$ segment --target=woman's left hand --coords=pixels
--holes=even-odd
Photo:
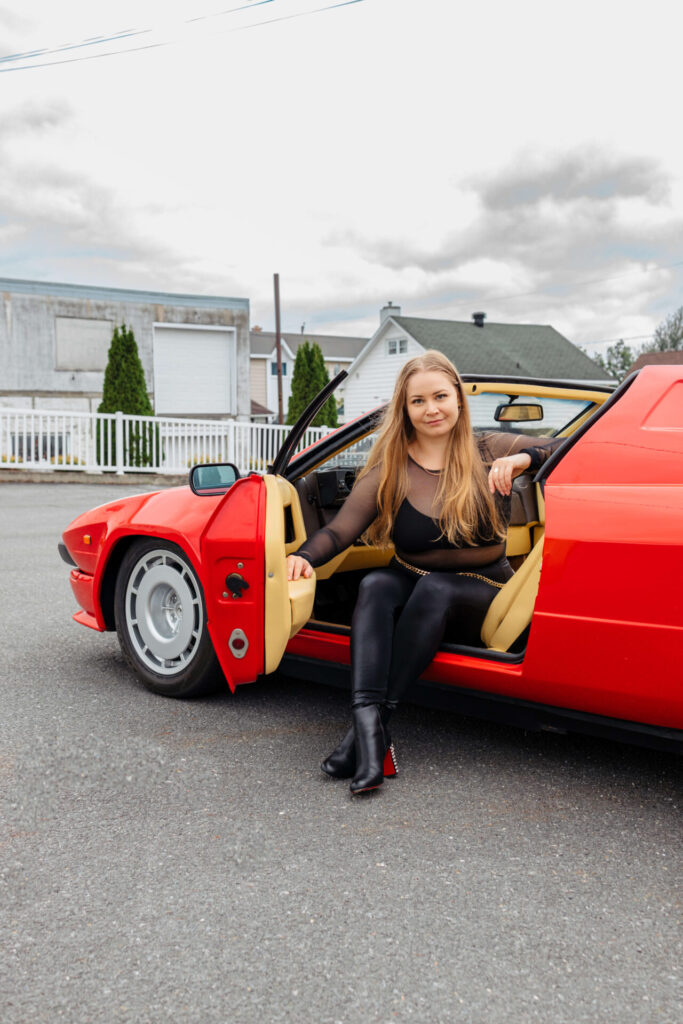
[[[496,491],[504,495],[510,495],[513,479],[525,471],[531,465],[531,458],[529,453],[521,453],[496,459],[492,465],[488,477],[489,488],[493,495]]]

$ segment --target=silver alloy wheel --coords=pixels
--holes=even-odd
[[[192,569],[182,557],[168,550],[158,549],[146,553],[136,563],[128,579],[125,595],[125,617],[127,632],[136,656],[156,673],[171,677],[184,671],[195,657],[201,640],[204,623],[203,607],[198,582]]]

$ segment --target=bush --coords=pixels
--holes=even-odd
[[[147,392],[145,377],[133,331],[123,324],[114,329],[104,377],[103,396],[97,412],[110,414],[119,411],[125,414],[137,416],[154,416],[154,411]],[[129,465],[139,467],[153,465],[155,449],[158,462],[162,459],[159,449],[159,428],[151,423],[140,424],[124,423],[124,461]],[[97,424],[97,462],[106,465],[116,465],[116,439],[114,427],[101,430],[101,423]]]

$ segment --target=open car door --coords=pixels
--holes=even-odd
[[[302,545],[306,537],[298,496],[294,488],[282,475],[308,425],[346,375],[343,371],[320,392],[295,424],[275,459],[271,472],[262,477],[256,474],[237,480],[221,500],[202,533],[200,546],[204,575],[204,588],[209,632],[221,667],[232,691],[240,684],[254,681],[259,674],[276,671],[289,640],[310,619],[315,595],[315,577],[293,581],[287,580],[286,557]]]

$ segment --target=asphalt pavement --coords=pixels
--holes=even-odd
[[[56,546],[62,529],[82,510],[109,499],[106,486],[14,483],[0,488],[2,687],[0,747],[0,1020],[5,1024],[119,1024],[277,1024],[387,1024],[391,1022],[679,1024],[683,1020],[681,758],[593,739],[529,733],[413,706],[401,709],[394,730],[401,773],[374,794],[351,799],[347,784],[326,779],[317,766],[347,727],[346,697],[339,691],[277,676],[215,697],[181,703],[149,694],[125,666],[114,634],[98,634],[73,623],[74,600]]]

